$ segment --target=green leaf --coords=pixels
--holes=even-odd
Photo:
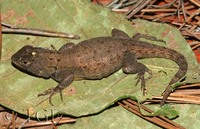
[[[86,129],[112,129],[110,128],[117,129],[142,129],[140,128],[148,129],[152,129],[150,128],[156,129],[160,129],[159,127],[141,118],[122,107],[121,107],[117,106],[119,107],[110,108],[96,115],[79,118],[77,119],[76,123],[72,124],[64,124],[60,126],[58,126],[58,129],[77,129],[81,128]]]
[[[58,127],[58,129],[66,129],[64,128],[71,129],[80,129],[78,128],[92,129],[96,128],[103,129],[111,128],[118,129],[153,129],[159,129],[161,128],[152,123],[141,118],[127,110],[119,106],[118,107],[110,108],[104,111],[99,114],[94,115],[80,118],[77,119],[76,123],[72,124],[64,124]],[[176,104],[169,107],[172,108],[179,111],[179,115],[178,118],[171,120],[178,124],[187,129],[195,129],[199,128],[200,124],[199,122],[200,120],[200,114],[199,105],[189,104]],[[155,105],[148,105],[146,106],[152,110],[156,110],[159,108]]]
[[[45,0],[41,1],[33,0],[22,0],[18,1],[13,1],[2,3],[2,18],[4,22],[13,24],[19,26],[51,30],[64,32],[72,34],[79,35],[82,39],[77,40],[58,38],[13,34],[3,34],[2,59],[0,63],[0,82],[1,86],[0,95],[0,100],[1,104],[25,115],[28,109],[34,110],[33,117],[43,117],[52,115],[51,109],[54,109],[53,114],[60,112],[74,116],[80,116],[97,113],[97,112],[101,111],[119,99],[127,97],[136,97],[140,102],[154,95],[158,96],[162,93],[178,69],[177,64],[169,60],[152,58],[153,59],[143,59],[139,61],[143,63],[153,72],[153,78],[146,82],[146,86],[148,94],[147,96],[143,96],[140,87],[140,83],[135,87],[135,75],[125,74],[120,70],[108,77],[101,80],[89,80],[75,81],[67,88],[63,91],[64,95],[64,102],[61,101],[59,94],[52,97],[52,102],[55,106],[50,106],[47,100],[48,96],[41,97],[37,97],[37,95],[51,87],[55,87],[58,83],[51,79],[45,79],[31,76],[24,72],[20,71],[13,67],[10,60],[11,56],[23,46],[28,44],[33,46],[48,47],[52,44],[58,49],[64,44],[68,42],[72,42],[77,43],[83,40],[89,39],[94,37],[107,36],[111,36],[111,29],[116,28],[122,30],[131,36],[136,32],[147,34],[154,36],[160,39],[164,39],[167,43],[167,47],[174,49],[184,54],[188,61],[189,66],[186,81],[195,82],[200,80],[197,69],[198,65],[195,56],[190,47],[182,37],[178,30],[165,24],[154,23],[140,20],[134,20],[134,24],[132,25],[127,21],[123,15],[110,11],[110,9],[96,5],[84,0],[60,0],[52,1]],[[148,42],[164,46],[166,45],[161,42],[151,41],[149,39]],[[72,93],[68,93],[72,90]]]
[[[148,116],[158,116],[158,115],[162,116],[166,116],[170,119],[172,119],[178,116],[179,115],[178,111],[174,109],[169,105],[165,105],[163,106],[158,110],[150,115]]]

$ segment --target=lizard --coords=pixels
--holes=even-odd
[[[73,43],[66,43],[57,51],[53,46],[53,49],[49,49],[40,47],[34,47],[30,45],[26,45],[16,52],[11,58],[12,63],[20,69],[26,72],[30,73],[39,77],[47,78],[51,78],[60,83],[54,88],[50,88],[43,92],[37,96],[49,95],[49,104],[53,106],[51,99],[53,95],[60,92],[61,100],[63,100],[62,95],[62,90],[71,84],[75,80],[90,79],[100,79],[105,78],[122,68],[123,72],[127,74],[137,74],[136,78],[137,80],[135,86],[141,81],[141,89],[144,95],[146,94],[145,82],[153,76],[151,71],[144,64],[137,62],[138,59],[145,58],[164,58],[169,59],[175,62],[179,65],[179,69],[169,83],[164,93],[163,98],[160,104],[162,106],[164,105],[167,98],[172,91],[172,87],[171,85],[177,82],[184,77],[188,69],[188,65],[185,57],[181,54],[175,50],[157,45],[151,44],[147,42],[138,40],[142,37],[147,39],[154,40],[163,41],[156,38],[157,37],[150,36],[143,34],[138,33],[132,36],[132,39],[129,35],[122,31],[117,29],[113,29],[111,35],[106,37],[98,37],[82,41],[76,45]],[[144,75],[146,72],[150,74],[148,78],[144,78]]]

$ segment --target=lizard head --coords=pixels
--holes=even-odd
[[[47,51],[51,51],[43,48],[35,47],[28,45],[26,45],[16,52],[11,58],[12,63],[20,69],[24,71],[32,74],[37,76],[41,76],[47,78],[51,76],[52,70],[47,68],[46,67],[48,62],[47,61],[45,56],[41,56]]]
[[[25,68],[32,64],[33,58],[33,54],[30,52],[34,50],[34,47],[27,45],[23,47],[11,57],[11,61],[17,66],[23,69],[27,69]]]

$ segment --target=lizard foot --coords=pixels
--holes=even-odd
[[[49,98],[49,102],[52,107],[53,105],[51,101],[52,96],[56,94],[58,91],[57,92],[56,88],[49,88],[49,89],[43,92],[38,94],[38,97],[41,96],[49,95],[50,94]],[[63,91],[59,90],[61,99],[63,102],[62,92]]]
[[[40,96],[43,96],[51,94],[54,89],[53,87],[51,88],[50,88],[47,90],[43,92],[38,94],[38,98]]]
[[[143,91],[143,95],[146,95],[147,94],[145,86],[145,82],[152,78],[152,76],[153,76],[151,71],[148,69],[145,71],[148,72],[150,76],[148,78],[144,79],[144,73],[138,73],[136,77],[134,78],[137,79],[135,86],[140,82],[141,79],[141,90]]]

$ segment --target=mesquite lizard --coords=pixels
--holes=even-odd
[[[179,81],[186,74],[188,66],[185,58],[183,55],[176,51],[168,48],[155,45],[139,40],[141,36],[148,39],[162,41],[154,37],[137,33],[131,38],[124,32],[113,28],[112,32],[112,36],[104,37],[98,37],[83,41],[77,44],[69,43],[62,46],[58,51],[54,48],[53,50],[39,47],[35,47],[28,45],[23,47],[11,57],[12,62],[18,67],[23,70],[37,76],[47,78],[51,78],[60,83],[54,88],[50,88],[42,93],[38,94],[38,96],[50,94],[49,99],[50,105],[53,105],[51,101],[52,96],[59,91],[62,99],[62,90],[71,84],[74,80],[89,79],[101,79],[107,77],[122,68],[124,73],[133,74],[137,74],[137,79],[136,85],[141,80],[141,88],[144,94],[146,93],[145,86],[145,82],[152,77],[152,73],[144,64],[137,62],[137,59],[144,58],[152,58],[156,57],[169,59],[175,61],[179,66],[179,70],[172,79],[169,84],[165,91],[161,104],[162,107],[172,90],[171,85]],[[145,79],[144,76],[145,72],[148,72],[150,76]]]

